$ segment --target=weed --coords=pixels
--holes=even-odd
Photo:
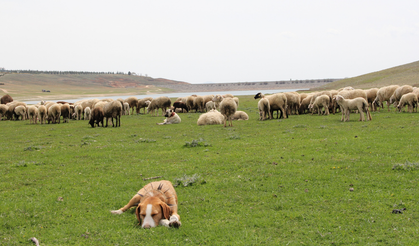
[[[297,125],[295,125],[294,128],[307,128],[307,125],[301,124]]]
[[[192,140],[192,142],[185,142],[184,147],[203,147],[212,146],[209,144],[204,142],[205,140],[201,138],[196,140],[197,139]]]
[[[135,143],[153,143],[157,141],[154,139],[145,139],[141,138],[137,140],[134,140]]]
[[[24,151],[31,151],[38,150],[42,149],[42,146],[30,146],[25,148],[24,147]]]
[[[173,186],[176,187],[182,184],[184,187],[190,186],[195,183],[203,184],[207,182],[206,181],[202,179],[201,180],[201,176],[197,174],[193,174],[192,176],[187,176],[186,174],[182,176],[184,177],[176,178],[174,179]]]
[[[395,170],[409,171],[413,171],[419,169],[419,163],[415,162],[411,162],[407,161],[403,164],[404,163],[399,163],[395,165],[394,165],[392,169]]]

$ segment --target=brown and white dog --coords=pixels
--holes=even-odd
[[[157,123],[157,125],[173,124],[177,124],[181,122],[181,119],[177,113],[172,109],[167,109],[164,116],[166,117],[166,118],[163,123]]]
[[[171,181],[162,180],[162,181],[151,182],[138,191],[128,203],[128,204],[118,210],[112,210],[111,213],[116,214],[121,214],[133,206],[137,206],[136,211],[136,215],[141,227],[146,229],[160,225],[168,227],[175,227],[177,228],[181,226],[180,217],[177,213],[178,205],[177,195]]]

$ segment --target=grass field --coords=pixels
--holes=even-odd
[[[155,122],[162,122],[164,118],[147,115],[122,116],[120,128],[90,128],[86,121],[72,121],[66,124],[48,125],[29,125],[27,121],[0,121],[2,137],[0,144],[0,245],[34,245],[28,240],[34,236],[44,245],[274,245],[416,245],[419,234],[418,192],[419,138],[419,114],[388,112],[384,110],[372,113],[373,121],[359,123],[359,115],[351,115],[351,122],[341,122],[339,114],[327,116],[308,115],[292,116],[288,119],[261,122],[257,120],[257,101],[248,96],[242,96],[239,108],[249,114],[251,120],[234,122],[234,127],[226,128],[219,125],[196,126],[199,113],[181,114],[182,124],[159,126]],[[142,179],[158,176],[171,181],[186,176],[200,175],[198,181],[186,187],[181,184],[177,188],[182,226],[178,230],[159,227],[147,230],[139,228],[133,209],[121,215],[112,215],[109,210],[121,208],[147,182]],[[408,209],[402,214],[393,214],[392,209]]]

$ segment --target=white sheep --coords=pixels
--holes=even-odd
[[[138,100],[137,106],[136,110],[137,114],[140,114],[140,110],[143,109],[144,109],[144,114],[146,113],[145,111],[149,104],[153,99],[152,97],[148,97]],[[147,102],[148,100],[148,104]]]
[[[106,128],[108,125],[108,119],[111,118],[112,126],[113,127],[120,127],[120,119],[122,115],[122,106],[120,102],[118,101],[110,101],[112,102],[107,102],[103,107],[103,112],[106,122]],[[114,117],[116,120],[115,125],[113,122]]]
[[[57,123],[57,120],[59,124],[60,123],[61,111],[61,105],[55,103],[55,104],[49,106],[49,108],[47,108],[47,113],[48,125],[52,121],[53,124]]]
[[[19,121],[19,117],[21,117],[21,120],[25,120],[26,118],[26,107],[24,106],[17,106],[16,108],[15,106],[14,113],[17,121],[18,119]]]
[[[28,111],[29,121],[30,125],[33,121],[34,124],[37,124],[38,112],[38,108],[36,106],[32,105],[27,107]]]
[[[148,106],[147,111],[147,113],[153,112],[152,113],[153,116],[155,110],[156,112],[156,116],[158,116],[158,110],[161,109],[162,109],[162,116],[166,110],[171,107],[171,100],[167,96],[163,96],[152,100]]]
[[[215,104],[215,108],[218,109],[220,104],[224,98],[222,95],[217,94],[217,95],[214,96],[212,100]]]
[[[133,97],[129,97],[123,101],[127,103],[128,103],[131,110],[132,111],[131,114],[134,114],[134,108],[136,108],[138,104],[138,99],[136,97],[132,96]]]
[[[4,104],[0,104],[0,121],[2,120],[3,116],[5,116],[7,111],[8,111],[9,106],[8,106]]]
[[[249,118],[248,114],[246,112],[242,111],[236,111],[232,117],[232,120],[248,120]]]
[[[387,103],[388,111],[390,111],[390,99],[396,89],[400,87],[397,85],[391,85],[389,86],[383,87],[378,90],[377,92],[377,96],[373,103],[377,105],[382,108],[383,108],[383,102],[386,101]]]
[[[398,87],[394,92],[392,96],[390,98],[390,104],[395,104],[397,106],[402,96],[405,94],[413,92],[413,87],[409,85],[404,85],[399,87]]]
[[[324,115],[329,115],[329,111],[330,97],[327,95],[319,95],[321,96],[317,96],[313,103],[311,105],[312,113],[313,115],[313,109],[315,109],[316,108],[318,112],[318,115],[322,115],[322,108],[324,108]]]
[[[81,120],[83,109],[82,105],[81,104],[77,104],[77,106],[76,104],[74,108],[75,112],[75,116],[76,120]]]
[[[349,121],[349,115],[351,110],[358,110],[360,114],[360,120],[358,121],[363,121],[365,120],[363,111],[364,112],[365,110],[367,115],[367,120],[372,120],[371,114],[370,114],[368,106],[368,102],[363,98],[359,97],[354,99],[346,99],[342,97],[344,96],[338,95],[336,97],[336,101],[340,106],[343,111],[342,111],[345,115],[346,116],[344,120],[345,121]],[[343,118],[340,120],[343,121]]]
[[[47,110],[45,106],[43,105],[42,105],[38,107],[38,119],[40,120],[40,124],[45,124],[45,122],[47,115]]]
[[[123,105],[123,111],[125,115],[130,115],[130,107],[128,103],[126,102],[124,102]]]
[[[411,112],[416,110],[417,113],[418,101],[418,99],[415,93],[409,93],[402,95],[402,96],[397,106],[398,111],[401,112],[402,108],[406,105],[408,105],[408,112],[413,113]]]
[[[270,116],[272,120],[273,115],[273,111],[277,111],[277,118],[288,118],[287,115],[286,111],[287,103],[287,98],[285,94],[281,93],[274,94],[272,95],[266,96],[262,93],[257,93],[254,97],[254,99],[262,98],[266,98],[269,102],[270,106]],[[278,111],[281,111],[281,116],[279,117]]]
[[[193,109],[195,109],[195,112],[199,111],[200,112],[204,112],[204,108],[205,106],[204,101],[204,97],[200,96],[198,96],[194,98],[193,103]]]
[[[228,120],[229,122],[229,126],[233,127],[232,122],[232,116],[236,113],[237,109],[237,105],[233,98],[231,97],[226,97],[228,98],[224,98],[220,104],[219,109],[220,107],[220,112],[224,117],[224,126],[225,128]]]
[[[261,98],[258,103],[259,119],[260,120],[265,120],[267,116],[270,120],[272,118],[269,101],[265,98]]]
[[[223,124],[224,120],[224,116],[218,111],[216,110],[212,110],[206,113],[202,114],[201,114],[197,121],[197,125],[212,125]]]
[[[84,120],[89,120],[90,122],[91,115],[91,111],[90,107],[86,107],[84,110]]]

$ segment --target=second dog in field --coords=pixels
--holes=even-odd
[[[157,123],[157,125],[173,124],[177,124],[181,122],[181,119],[178,114],[174,112],[175,111],[171,109],[167,109],[164,116],[166,117],[166,118],[163,123]]]

